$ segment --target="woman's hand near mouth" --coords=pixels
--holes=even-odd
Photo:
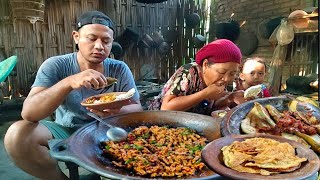
[[[221,83],[215,83],[217,84],[212,84],[208,86],[203,90],[204,92],[205,99],[211,100],[215,100],[223,96],[227,93],[225,90],[225,85]]]

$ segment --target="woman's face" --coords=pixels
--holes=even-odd
[[[218,63],[210,64],[206,58],[203,62],[202,70],[203,74],[203,78],[206,85],[208,86],[212,84],[223,85],[225,86],[233,81],[238,70],[239,66],[239,64],[234,62]]]
[[[260,84],[261,84],[265,81],[264,80],[266,73],[265,65],[263,63],[252,60],[249,60],[244,64],[242,72],[240,74],[240,79],[244,81],[248,86],[254,86]]]

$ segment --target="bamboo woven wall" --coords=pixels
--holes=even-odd
[[[155,32],[159,32],[163,34],[168,30],[177,30],[177,41],[174,41],[171,45],[171,49],[169,53],[165,55],[161,55],[158,53],[156,48],[144,48],[136,44],[127,49],[123,59],[128,64],[137,80],[143,78],[144,74],[144,71],[140,71],[143,65],[150,65],[146,67],[151,67],[150,72],[153,68],[155,73],[153,76],[158,78],[162,82],[166,81],[178,67],[185,63],[190,62],[190,57],[194,58],[194,52],[196,49],[191,47],[193,47],[192,37],[197,33],[203,32],[204,23],[201,24],[193,29],[189,28],[185,28],[184,21],[184,17],[189,14],[195,12],[199,14],[204,21],[204,14],[201,10],[205,4],[199,4],[199,0],[195,1],[171,0],[162,3],[152,4],[147,4],[139,3],[134,0],[121,0],[117,1],[113,1],[112,7],[115,7],[108,14],[108,3],[101,4],[101,9],[112,17],[117,27],[117,35],[120,35],[128,26],[137,32],[141,38],[145,34],[151,35]]]
[[[143,64],[151,64],[154,69],[154,76],[158,78],[162,82],[167,80],[179,66],[190,61],[190,57],[194,57],[194,53],[197,49],[193,47],[192,39],[194,35],[199,33],[205,35],[204,29],[206,13],[200,10],[206,5],[200,0],[169,0],[165,2],[157,4],[148,4],[138,3],[134,0],[46,0],[44,22],[37,22],[33,24],[26,20],[13,20],[10,8],[10,0],[2,0],[0,3],[0,60],[9,57],[14,54],[18,55],[19,61],[16,67],[17,76],[13,79],[15,83],[11,85],[21,94],[25,96],[27,95],[33,82],[34,75],[37,70],[43,61],[49,57],[75,51],[75,45],[72,40],[71,33],[75,26],[76,17],[83,12],[90,10],[101,10],[112,18],[116,26],[116,35],[120,35],[126,27],[130,27],[136,30],[140,36],[156,32],[161,32],[165,29],[176,29],[178,33],[178,39],[171,46],[170,53],[160,56],[156,49],[150,49],[133,46],[127,50],[121,60],[125,61],[131,69],[136,79],[140,80],[140,70]],[[202,17],[202,21],[200,25],[193,29],[184,27],[184,17],[192,12],[196,12]],[[20,2],[25,4],[24,0]]]
[[[77,15],[89,9],[98,9],[99,5],[99,1],[91,0],[72,1],[54,0],[46,1],[44,22],[37,22],[33,24],[26,20],[13,20],[11,17],[10,5],[9,0],[2,0],[0,8],[1,8],[0,36],[0,49],[3,53],[3,57],[8,57],[15,54],[17,55],[19,60],[16,67],[17,76],[14,78],[16,83],[12,84],[21,95],[27,95],[33,82],[33,75],[44,60],[52,56],[72,52],[75,48],[71,37],[71,33],[75,24],[75,20]]]

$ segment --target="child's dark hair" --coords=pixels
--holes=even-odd
[[[241,64],[239,69],[241,70],[238,72],[242,72],[243,70],[243,68],[246,62],[249,61],[255,61],[261,63],[265,66],[265,72],[267,72],[267,68],[268,68],[266,64],[265,60],[259,57],[250,57],[252,58],[248,58],[244,60]]]

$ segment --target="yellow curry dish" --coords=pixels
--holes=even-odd
[[[87,98],[84,102],[87,104],[93,104],[108,103],[116,101],[124,100],[129,98],[133,96],[135,92],[135,91],[134,87],[127,92],[120,92],[123,94],[109,93],[103,94],[98,96],[94,96]]]
[[[90,104],[102,103],[106,103],[111,102],[116,100],[116,95],[114,94],[106,94],[106,95],[99,97],[91,97],[86,99],[85,102],[85,103]]]

